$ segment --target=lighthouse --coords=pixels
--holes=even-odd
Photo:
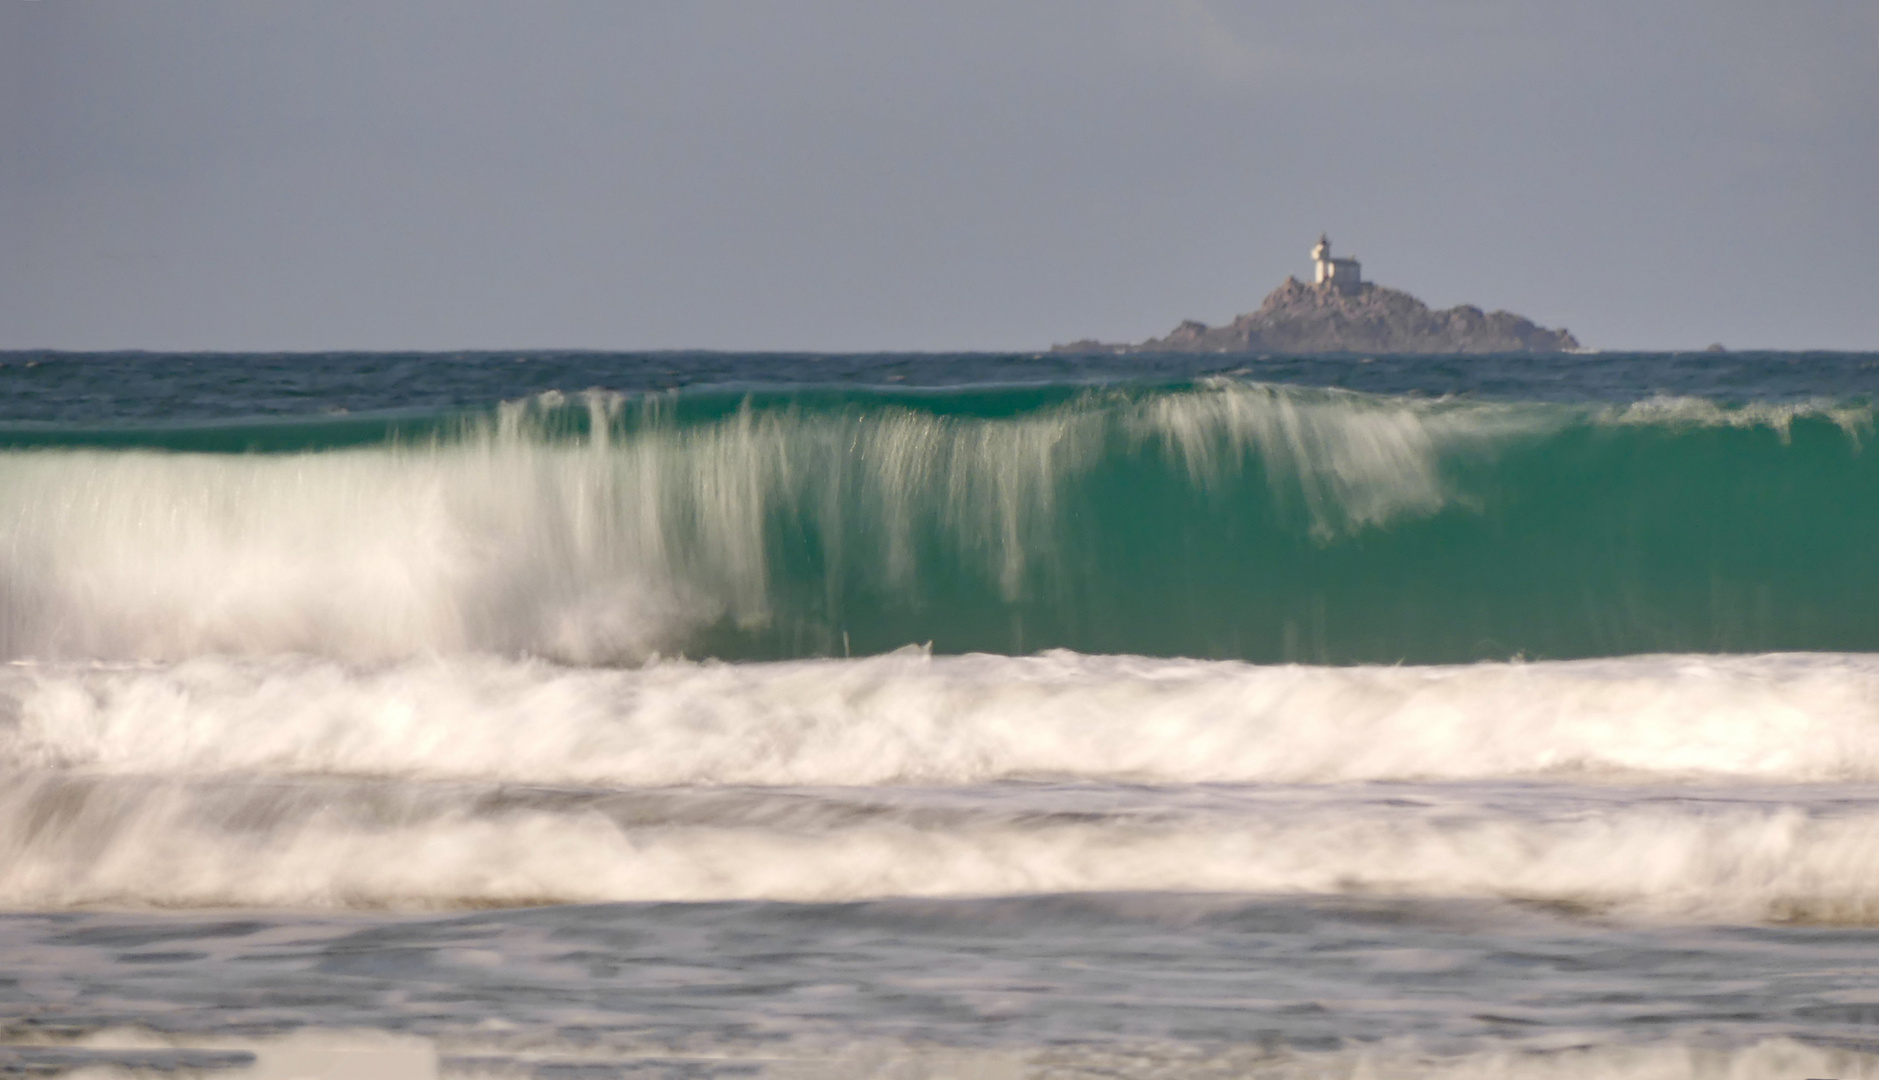
[[[1327,235],[1322,233],[1311,253],[1314,264],[1314,283],[1321,287],[1330,287],[1345,293],[1357,291],[1361,284],[1361,270],[1359,261],[1354,258],[1332,258],[1331,245]]]

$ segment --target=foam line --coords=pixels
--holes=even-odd
[[[1769,782],[1876,781],[1879,768],[1879,656],[1818,654],[1758,657],[1667,656],[1550,663],[1490,663],[1443,667],[1322,668],[1051,653],[1034,657],[940,657],[908,650],[874,658],[749,664],[667,661],[632,670],[584,669],[487,657],[435,658],[364,668],[313,658],[203,658],[172,665],[16,664],[0,669],[0,760],[15,768],[75,768],[108,773],[308,775],[642,786],[685,784],[819,785],[956,784],[1034,777],[1165,783],[1450,780],[1515,777],[1742,779]]]

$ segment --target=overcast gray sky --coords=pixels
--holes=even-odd
[[[1373,278],[1436,303],[1508,307],[1602,347],[1879,347],[1879,4],[1871,0],[1321,0],[1147,0],[536,2],[465,0],[0,0],[0,347],[272,349],[520,347],[795,349],[1031,349],[1084,336],[1140,340],[1188,317],[1225,322],[1305,264],[1321,228]]]

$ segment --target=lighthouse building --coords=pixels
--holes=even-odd
[[[1321,234],[1319,241],[1311,251],[1315,269],[1314,282],[1321,287],[1328,286],[1342,292],[1356,292],[1361,284],[1361,271],[1359,261],[1354,258],[1332,258],[1331,245],[1327,235]]]

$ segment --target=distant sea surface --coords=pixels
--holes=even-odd
[[[1879,1078],[1879,354],[1719,353],[1444,358],[515,352],[355,354],[0,353],[0,1074],[233,1075],[281,1040],[421,1046],[445,1076],[694,1077]]]

